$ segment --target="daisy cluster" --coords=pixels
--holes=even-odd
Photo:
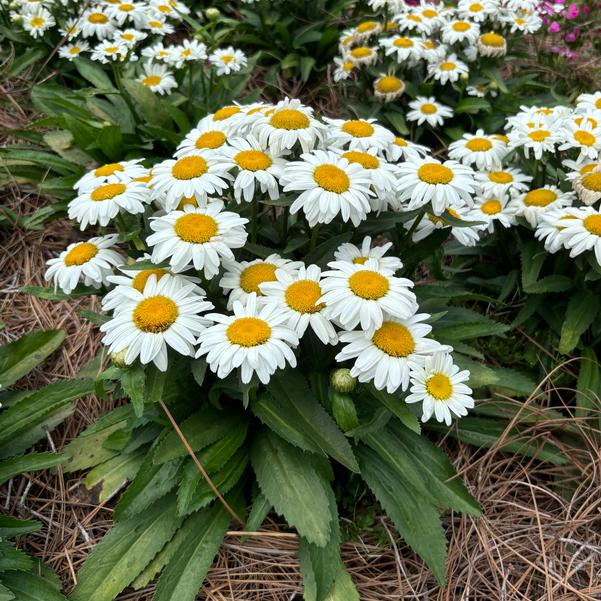
[[[405,77],[413,77],[418,72],[421,81],[431,80],[441,87],[452,86],[460,81],[470,96],[496,95],[495,86],[488,85],[489,79],[478,69],[482,63],[479,59],[501,59],[507,52],[509,38],[532,34],[541,28],[542,22],[536,11],[536,2],[532,0],[461,0],[454,6],[423,1],[412,5],[396,0],[370,0],[369,5],[380,14],[343,32],[339,42],[341,56],[335,59],[334,81],[351,79],[359,70],[367,70],[373,79],[373,90],[375,97],[385,102],[393,101],[403,95],[405,88]],[[436,102],[434,97],[417,96],[409,105],[408,120],[435,126],[441,125],[445,119],[452,116],[452,108]]]
[[[113,315],[101,328],[110,353],[120,354],[125,364],[153,362],[161,371],[168,367],[168,349],[187,356],[204,357],[211,370],[221,379],[238,370],[243,384],[255,377],[265,385],[277,369],[296,365],[300,340],[310,332],[324,345],[340,345],[335,362],[351,369],[352,376],[381,390],[407,392],[406,402],[422,402],[423,417],[450,423],[452,414],[462,416],[473,406],[468,373],[452,363],[451,348],[431,338],[430,315],[420,312],[411,281],[398,275],[403,261],[388,254],[392,243],[374,246],[368,236],[357,246],[347,242],[338,247],[326,269],[275,254],[249,261],[235,257],[245,247],[249,233],[248,205],[252,203],[254,222],[259,200],[267,204],[276,200],[289,206],[292,219],[311,228],[336,220],[358,225],[370,214],[388,208],[407,211],[419,206],[443,211],[451,201],[456,207],[468,202],[473,179],[472,170],[455,161],[439,162],[426,156],[428,150],[398,138],[374,121],[318,119],[310,108],[290,98],[276,104],[230,105],[202,119],[180,144],[174,156],[147,169],[139,159],[104,165],[86,174],[76,185],[76,197],[69,205],[69,215],[83,229],[118,225],[124,214],[143,215],[149,227],[135,257],[127,258],[117,249],[118,238],[111,234],[75,243],[50,262],[46,278],[69,294],[80,281],[90,286],[111,288],[103,300],[103,308]],[[208,295],[204,288],[215,278],[221,292]],[[414,190],[421,174],[424,179],[418,193]],[[449,171],[455,186],[447,186]]]
[[[81,55],[89,55],[89,59],[105,64],[141,61],[139,81],[156,93],[167,94],[177,86],[173,72],[191,64],[206,63],[220,76],[236,72],[247,65],[247,58],[241,51],[231,47],[219,49],[209,52],[206,45],[194,39],[185,38],[176,44],[164,44],[164,37],[174,33],[184,17],[190,13],[189,7],[179,0],[104,0],[85,3],[68,0],[0,0],[9,9],[12,22],[19,25],[35,39],[58,32],[52,39],[52,43],[60,43],[58,56],[71,62]]]

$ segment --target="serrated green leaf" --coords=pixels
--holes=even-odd
[[[394,415],[399,419],[402,424],[419,435],[421,427],[417,418],[411,411],[405,402],[398,396],[390,394],[385,391],[379,391],[372,385],[365,387],[369,394],[385,407]]]
[[[11,542],[0,540],[0,575],[3,576],[3,572],[8,571],[20,571],[29,572],[33,567],[33,560],[25,553],[19,550],[17,550]]]
[[[326,545],[330,536],[330,523],[332,518],[324,482],[317,470],[316,463],[311,455],[296,448],[268,430],[265,429],[256,436],[251,453],[252,463],[261,490],[279,514],[284,516],[290,525],[295,527],[301,536],[305,537],[309,542],[322,546]]]
[[[262,492],[258,491],[254,498],[252,507],[245,525],[245,530],[251,532],[258,530],[262,524],[272,508],[271,504]]]
[[[2,584],[10,590],[14,594],[17,601],[67,601],[65,597],[58,592],[47,580],[35,574],[19,572],[7,572],[2,575]]]
[[[593,322],[599,311],[600,305],[598,295],[590,291],[583,291],[571,296],[567,306],[565,317],[561,330],[561,335],[558,348],[559,352],[563,354],[571,353],[577,345],[581,336]]]
[[[58,465],[65,460],[67,454],[61,453],[45,452],[47,453],[32,453],[27,455],[17,456],[0,462],[0,484],[2,484],[20,473],[43,470]]]
[[[15,597],[14,593],[0,583],[0,601],[12,601],[16,598]]]
[[[327,601],[360,601],[359,594],[349,574],[342,563],[340,563],[337,572],[335,581],[330,593],[326,600]]]
[[[445,578],[446,540],[437,510],[411,488],[373,450],[361,444],[356,451],[361,468],[362,476],[403,538],[420,556],[428,565],[439,582],[444,586]]]
[[[15,341],[0,347],[0,389],[6,388],[31,371],[60,346],[64,340],[66,333],[62,330],[50,330],[28,333]]]
[[[121,378],[121,384],[124,391],[131,400],[135,415],[139,417],[143,414],[144,410],[145,392],[145,374],[143,366],[138,362],[123,371]]]
[[[33,520],[22,520],[6,515],[0,515],[0,538],[9,538],[19,536],[19,535],[36,531],[40,529],[42,525],[40,522]]]
[[[130,585],[171,538],[182,522],[175,509],[175,498],[168,495],[143,512],[138,513],[130,519],[116,524],[104,537],[88,556],[78,573],[78,582],[71,596],[71,601],[111,601],[121,592]]]

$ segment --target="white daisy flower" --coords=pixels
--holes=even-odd
[[[337,82],[345,80],[349,78],[355,66],[353,62],[343,57],[334,57],[334,63],[336,66],[333,72],[333,80]]]
[[[415,311],[417,307],[415,296],[411,290],[414,283],[405,278],[397,278],[387,269],[380,268],[377,259],[368,259],[363,265],[349,263],[345,261],[335,261],[328,263],[332,269],[323,273],[324,278],[321,283],[324,293],[319,302],[326,303],[326,316],[340,323],[345,330],[352,330],[360,324],[362,329],[371,332],[381,326],[385,315],[404,319],[410,317]]]
[[[108,282],[107,277],[112,275],[114,267],[123,263],[125,259],[120,253],[112,248],[118,243],[118,236],[113,234],[100,237],[91,238],[87,241],[70,244],[58,257],[47,261],[48,268],[45,273],[44,277],[46,281],[53,280],[55,292],[59,287],[65,294],[70,294],[76,287],[79,282],[83,281],[84,285],[99,288]]]
[[[193,356],[196,337],[211,322],[199,314],[213,308],[213,304],[197,294],[193,284],[183,285],[172,277],[164,277],[157,281],[157,277],[151,274],[142,292],[133,287],[121,287],[121,307],[111,320],[103,324],[100,329],[105,335],[102,340],[103,344],[108,345],[108,353],[117,353],[126,350],[125,363],[129,365],[139,357],[141,364],[154,363],[159,370],[166,371],[168,363],[167,351],[169,346],[184,356]]]
[[[161,35],[169,35],[175,31],[174,27],[169,23],[167,23],[164,16],[156,16],[156,12],[154,15],[147,15],[143,27],[149,30],[150,32]]]
[[[598,92],[581,94],[577,97],[576,102],[576,111],[578,112],[585,113],[592,110],[601,110],[601,91],[596,91]]]
[[[391,394],[400,389],[407,390],[413,370],[424,365],[428,357],[435,352],[440,353],[450,347],[444,347],[434,340],[425,337],[431,332],[431,326],[422,322],[430,318],[428,314],[413,314],[404,320],[387,316],[378,328],[373,332],[359,331],[344,332],[339,335],[341,343],[346,345],[336,357],[337,363],[355,359],[350,374],[361,382],[372,382],[378,391],[385,389]]]
[[[472,395],[472,389],[464,383],[469,381],[470,375],[469,371],[461,370],[454,364],[451,355],[444,353],[435,353],[425,359],[425,364],[412,366],[410,394],[405,398],[405,403],[422,403],[422,422],[428,421],[433,415],[438,422],[444,422],[449,427],[452,422],[452,415],[459,417],[467,415],[467,409],[474,408],[474,401]]]
[[[178,69],[183,67],[184,64],[191,61],[199,61],[207,58],[206,45],[194,39],[185,39],[181,45],[174,48],[173,55],[167,59]]]
[[[230,46],[229,48],[215,50],[209,57],[209,61],[216,69],[216,73],[218,76],[223,75],[228,75],[231,73],[239,71],[247,65],[247,58],[243,52]]]
[[[392,242],[388,242],[384,244],[372,246],[372,238],[365,235],[360,248],[351,243],[342,243],[334,253],[335,260],[361,265],[365,264],[367,260],[373,260],[377,262],[378,269],[385,270],[393,273],[401,269],[403,265],[401,260],[397,257],[388,257],[384,256],[388,250],[392,247]]]
[[[408,121],[417,122],[418,125],[422,125],[425,122],[432,127],[442,126],[445,119],[453,117],[453,112],[451,108],[436,101],[435,97],[426,97],[418,96],[414,100],[409,102],[409,106],[412,110],[407,112],[406,117]]]
[[[521,14],[517,15],[507,15],[503,21],[510,26],[510,33],[514,33],[519,32],[532,34],[541,29],[543,22],[539,16],[535,14]]]
[[[516,225],[515,214],[516,209],[515,205],[509,203],[505,196],[501,195],[497,197],[486,197],[476,198],[473,208],[466,215],[468,221],[481,221],[486,223],[486,228],[489,233],[493,233],[497,222],[505,228]]]
[[[210,368],[222,380],[235,369],[240,368],[241,381],[246,384],[250,382],[255,372],[262,384],[267,384],[275,371],[284,368],[287,363],[296,368],[296,357],[292,349],[299,345],[298,336],[286,324],[290,318],[287,312],[274,303],[259,304],[256,295],[252,294],[245,306],[238,302],[233,305],[234,315],[229,316],[213,313],[208,316],[216,323],[202,332],[198,341],[200,345],[196,357],[205,356]]]
[[[90,190],[81,192],[68,206],[68,217],[80,223],[80,229],[84,230],[88,225],[96,225],[105,226],[122,211],[133,214],[144,213],[145,205],[150,202],[150,195],[147,186],[141,182],[132,181],[125,183],[105,183]]]
[[[379,34],[382,30],[382,25],[376,21],[372,20],[368,20],[362,22],[357,25],[354,31],[354,37],[358,42],[362,42],[366,40],[375,35]]]
[[[466,165],[474,165],[477,169],[490,171],[500,168],[503,159],[506,155],[508,151],[504,143],[493,136],[484,134],[484,130],[480,129],[474,134],[465,133],[462,138],[453,142],[449,145],[448,152],[449,158],[459,161]]]
[[[385,102],[390,102],[395,100],[403,94],[405,90],[405,84],[403,80],[391,74],[382,74],[374,81],[373,88],[375,97]]]
[[[323,344],[337,344],[338,338],[336,331],[330,321],[325,315],[325,304],[318,302],[323,293],[320,285],[321,275],[321,269],[316,265],[303,266],[295,274],[291,274],[287,269],[276,269],[276,280],[260,284],[261,291],[265,296],[266,301],[276,302],[279,308],[287,312],[289,318],[287,324],[301,339],[309,326]]]
[[[163,216],[152,218],[149,226],[155,232],[146,239],[148,246],[153,247],[152,262],[159,263],[167,259],[173,271],[177,273],[184,271],[192,264],[196,270],[204,270],[205,278],[210,279],[218,273],[222,259],[235,260],[231,249],[242,248],[246,242],[247,234],[244,225],[249,221],[232,212],[223,211],[223,201],[213,200],[207,205],[200,207],[184,206],[182,211],[173,211]]]
[[[480,0],[476,1],[472,0],[459,0],[457,11],[462,17],[471,19],[479,23],[484,21],[490,16],[494,16],[495,12],[499,11],[499,3],[489,0]]]
[[[65,21],[63,26],[59,28],[59,32],[62,36],[66,37],[67,40],[71,40],[79,35],[81,30],[81,23],[80,19],[76,18],[70,18]]]
[[[372,179],[360,164],[350,162],[331,151],[317,150],[312,153],[302,153],[300,161],[290,162],[285,165],[281,180],[284,192],[297,191],[301,192],[290,207],[290,213],[294,215],[302,209],[311,227],[318,223],[330,223],[339,213],[345,223],[350,220],[356,227],[364,220],[370,210],[369,196],[373,194],[370,189]]]
[[[570,120],[565,124],[563,132],[565,142],[557,148],[561,151],[573,148],[579,151],[577,162],[587,159],[594,160],[598,158],[601,151],[601,126],[589,112],[587,115],[579,117],[574,120]]]
[[[195,128],[190,131],[178,146],[174,157],[179,158],[192,154],[196,154],[198,151],[207,150],[219,151],[221,153],[226,146],[231,128],[226,122],[212,121],[208,122],[203,119]]]
[[[90,58],[95,61],[101,62],[103,64],[108,64],[116,61],[123,62],[127,57],[129,49],[124,43],[112,40],[104,40],[94,47]]]
[[[564,242],[564,233],[566,224],[566,220],[578,219],[578,209],[566,208],[568,209],[559,209],[551,210],[541,215],[536,227],[535,236],[538,240],[544,242],[544,246],[546,251],[553,254],[565,247]]]
[[[393,162],[397,162],[402,158],[406,160],[417,160],[422,157],[426,156],[430,153],[430,149],[425,146],[417,144],[413,142],[397,136],[391,144],[385,149],[384,153],[388,161]]]
[[[441,36],[444,43],[451,45],[457,43],[466,43],[472,45],[476,42],[480,34],[480,28],[478,24],[467,20],[454,20],[447,23],[442,29]]]
[[[84,38],[86,38],[94,36],[101,40],[109,37],[115,32],[115,27],[106,11],[99,6],[96,6],[85,11],[82,16],[81,23],[81,31]]]
[[[500,34],[493,32],[488,32],[479,36],[476,44],[477,50],[479,55],[485,57],[493,57],[498,58],[504,56],[507,52],[507,43],[505,38]]]
[[[89,50],[89,46],[86,42],[82,41],[80,42],[76,42],[62,46],[60,48],[58,52],[59,57],[64,58],[70,61],[76,58],[83,52]]]
[[[155,193],[159,195],[165,194],[165,207],[167,211],[174,209],[183,197],[195,197],[200,201],[205,200],[209,195],[220,194],[228,188],[228,181],[233,179],[218,155],[209,150],[198,150],[194,153],[178,159],[168,159],[158,164],[153,167],[150,185]]]
[[[484,98],[489,90],[483,85],[475,85],[473,86],[471,85],[466,87],[466,93],[470,96]]]
[[[378,59],[378,51],[377,47],[359,46],[347,51],[345,58],[351,61],[355,65],[359,67],[372,65],[376,63]]]
[[[313,117],[313,109],[303,105],[299,100],[286,98],[278,103],[274,108],[257,118],[252,127],[252,131],[263,147],[267,146],[278,155],[284,150],[292,149],[297,143],[301,146],[303,152],[307,153],[315,147],[317,143],[323,140],[325,126]]]
[[[421,57],[425,59],[429,63],[437,63],[445,57],[447,53],[448,47],[444,44],[439,43],[437,40],[431,39],[422,39],[420,45]]]
[[[416,11],[410,10],[409,11],[398,14],[393,17],[394,21],[398,24],[400,30],[415,32],[420,34],[431,35],[435,25]]]
[[[408,200],[407,210],[412,210],[431,203],[433,214],[440,215],[449,207],[465,205],[472,206],[473,202],[474,186],[474,173],[471,168],[451,160],[442,163],[435,159],[428,157],[418,160],[407,161],[398,165],[399,180],[398,187],[401,200]]]
[[[527,191],[532,178],[516,168],[505,167],[494,171],[484,172],[476,172],[475,177],[482,192],[482,195],[486,197],[496,197],[504,195],[514,196]]]
[[[328,124],[327,135],[327,147],[347,147],[351,149],[367,150],[371,149],[382,150],[388,147],[394,140],[395,136],[391,131],[378,124],[375,119],[355,120],[348,120],[324,118],[324,121]]]
[[[170,94],[173,89],[177,88],[177,83],[172,73],[165,65],[159,64],[154,64],[149,62],[143,65],[144,72],[139,76],[137,80],[152,91],[161,95]]]
[[[569,212],[576,218],[564,220],[565,228],[561,233],[565,247],[570,249],[570,257],[574,257],[588,251],[593,250],[598,264],[601,265],[601,213],[591,207],[578,208]]]
[[[601,163],[594,163],[580,169],[579,176],[573,179],[572,184],[579,197],[585,205],[589,206],[595,204],[601,197]],[[587,169],[583,173],[582,169]]]
[[[175,50],[171,47],[165,47],[162,42],[158,42],[152,46],[148,46],[142,49],[141,55],[146,58],[150,60],[163,61],[167,62],[175,57]]]
[[[120,30],[115,32],[114,38],[126,46],[131,49],[139,42],[143,40],[147,37],[146,33],[139,31],[135,29],[129,28],[130,29]]]
[[[269,149],[262,146],[254,136],[249,135],[245,138],[234,138],[229,140],[228,144],[221,152],[223,165],[229,169],[233,169],[236,176],[233,186],[235,202],[251,202],[255,196],[255,192],[263,194],[267,193],[272,201],[279,198],[279,191],[278,182],[282,174],[286,161],[273,153]]]
[[[428,66],[428,76],[431,77],[440,82],[441,85],[445,85],[447,82],[452,83],[457,82],[462,75],[467,75],[469,72],[468,66],[463,62],[459,60],[455,54],[452,54],[435,63],[430,63]]]
[[[122,27],[127,20],[131,21],[135,27],[142,28],[146,20],[146,7],[141,3],[133,1],[127,1],[109,4],[106,9],[106,14],[116,23]]]
[[[75,183],[74,187],[79,193],[89,191],[105,183],[127,183],[137,178],[144,177],[147,173],[147,169],[140,164],[143,159],[136,159],[134,160],[124,161],[102,165],[88,172]]]
[[[412,235],[412,242],[418,242],[426,238],[436,230],[450,227],[450,234],[461,246],[472,247],[479,243],[480,233],[487,225],[465,226],[460,226],[446,220],[444,216],[438,216],[428,212],[417,224]],[[445,210],[456,220],[471,221],[468,217],[468,209],[464,207],[449,207]],[[409,231],[418,217],[417,217],[403,225]]]
[[[42,36],[45,32],[57,23],[51,13],[45,8],[41,6],[30,12],[23,14],[22,26],[34,39]]]
[[[251,261],[244,261],[240,262],[224,260],[225,272],[219,283],[225,294],[229,294],[228,303],[228,309],[231,310],[234,302],[238,301],[245,305],[250,294],[254,294],[260,297],[263,295],[261,285],[267,282],[272,282],[276,280],[276,273],[278,269],[292,277],[301,268],[302,262],[286,259],[277,254],[273,254],[264,259],[258,259]]]
[[[380,40],[380,45],[384,50],[386,56],[394,56],[398,63],[410,65],[416,64],[421,57],[421,39],[417,38],[402,36],[398,35]]]
[[[530,151],[532,151],[536,160],[540,159],[545,152],[554,152],[557,144],[562,142],[563,138],[560,128],[547,121],[541,120],[537,122],[523,123],[516,124],[508,133],[509,143],[509,149],[523,147],[526,158],[529,158]]]
[[[512,202],[516,208],[516,216],[523,216],[534,229],[542,215],[551,210],[560,208],[571,205],[575,196],[574,192],[562,192],[558,187],[551,185],[546,186],[532,190],[515,198]]]

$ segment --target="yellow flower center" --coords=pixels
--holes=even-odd
[[[390,75],[380,78],[376,83],[376,89],[383,93],[392,93],[397,92],[403,88],[403,82],[398,78]]]
[[[151,275],[155,275],[157,282],[166,274],[169,273],[167,269],[156,268],[158,269],[149,269],[140,271],[133,279],[132,283],[132,287],[142,293],[143,293],[146,284]]]
[[[368,259],[368,257],[357,257],[352,260],[353,264],[358,264],[362,265],[365,264]]]
[[[320,311],[325,307],[324,303],[316,304],[322,294],[320,286],[316,281],[310,280],[301,280],[291,284],[285,291],[285,300],[289,307],[300,313],[315,313]]]
[[[339,194],[343,193],[349,190],[350,186],[350,180],[347,174],[337,166],[329,164],[324,164],[316,167],[313,173],[313,178],[319,187],[327,191]]]
[[[557,199],[557,194],[551,190],[541,188],[539,189],[533,190],[527,193],[524,199],[524,204],[528,206],[543,207],[548,205]]]
[[[98,252],[98,248],[93,243],[83,242],[72,248],[67,254],[64,259],[64,264],[67,266],[81,265],[86,263],[94,257]]]
[[[583,220],[583,224],[586,229],[592,234],[597,236],[601,236],[601,214],[594,214],[589,216],[588,216]]]
[[[408,145],[408,143],[403,139],[399,137],[396,137],[394,143],[396,145],[402,147],[407,147]]]
[[[309,119],[305,114],[298,110],[292,109],[283,109],[274,113],[271,117],[269,122],[271,126],[278,129],[293,130],[306,129],[310,123]]]
[[[146,23],[151,27],[161,29],[163,28],[163,23],[159,21],[153,20],[149,21]]]
[[[599,163],[590,163],[592,164],[585,165],[579,169],[579,173],[582,175],[588,174],[588,173],[592,172],[595,168],[599,166]]]
[[[407,15],[407,19],[418,23],[422,22],[422,20],[420,16],[412,14],[408,14],[410,15]]]
[[[466,147],[470,150],[474,152],[485,152],[491,149],[493,145],[489,140],[485,138],[480,137],[478,138],[472,138],[466,142]]]
[[[124,40],[130,42],[134,41],[134,35],[130,33],[123,33],[119,36]]]
[[[200,135],[197,139],[195,143],[195,147],[199,149],[213,149],[221,147],[226,141],[226,137],[224,133],[217,130],[208,131]]]
[[[499,48],[504,46],[506,42],[505,41],[504,37],[500,35],[493,32],[489,32],[484,34],[480,36],[481,43],[487,46]]]
[[[357,151],[349,151],[342,154],[342,157],[346,159],[351,163],[355,163],[360,164],[363,168],[368,169],[376,169],[379,167],[380,163],[378,158],[368,153]]]
[[[362,33],[364,33],[368,31],[371,31],[377,28],[377,23],[374,21],[367,21],[360,23],[357,27],[357,32]]]
[[[434,18],[438,15],[437,11],[436,11],[432,9],[425,9],[422,11],[422,15],[427,18]]]
[[[455,69],[456,69],[457,65],[454,63],[450,61],[445,61],[447,62],[444,62],[439,65],[439,69],[443,71],[451,71]]]
[[[271,158],[264,152],[256,150],[246,150],[238,153],[234,159],[240,168],[246,170],[253,172],[269,168],[273,162]]]
[[[161,83],[161,76],[157,75],[147,75],[142,81],[143,84],[149,87],[152,87],[157,85]]]
[[[355,273],[349,278],[349,284],[350,288],[355,295],[367,300],[376,300],[381,298],[387,294],[390,286],[388,279],[379,273],[368,270],[363,270]]]
[[[96,13],[92,13],[88,16],[88,20],[90,23],[97,24],[104,24],[108,22],[108,17],[102,13],[98,12],[94,12]]]
[[[204,158],[197,156],[190,156],[179,159],[172,167],[172,174],[176,179],[183,180],[189,180],[206,174],[208,170],[208,166],[206,161]]]
[[[354,137],[361,138],[372,136],[375,130],[373,126],[369,123],[365,121],[359,120],[351,120],[344,123],[341,128],[342,131]]]
[[[577,130],[574,134],[574,139],[580,144],[584,146],[592,146],[596,141],[596,137],[590,133],[586,131],[582,130]]]
[[[435,104],[431,103],[425,103],[420,106],[420,111],[424,114],[435,114],[438,110]]]
[[[181,239],[187,242],[197,244],[202,244],[207,242],[218,233],[218,223],[210,216],[199,213],[190,213],[182,216],[177,219],[174,226],[175,232]]]
[[[101,177],[113,175],[116,171],[124,171],[124,167],[118,163],[109,163],[111,164],[106,164],[102,166],[95,169],[94,174],[97,177]]]
[[[177,206],[177,210],[183,210],[184,207],[189,205],[194,207],[198,207],[198,203],[195,197],[193,196],[191,197],[183,197],[179,202]]]
[[[102,201],[111,199],[118,195],[123,193],[126,189],[126,184],[116,183],[114,184],[107,184],[99,187],[92,191],[90,196],[93,201]]]
[[[520,26],[525,24],[527,22],[522,18],[519,17],[514,20],[515,24],[520,25]]]
[[[373,53],[371,48],[367,47],[358,47],[353,49],[350,53],[352,57],[357,59],[366,58],[372,55]]]
[[[220,121],[225,120],[242,111],[240,108],[235,106],[226,106],[216,111],[213,116],[213,121]]]
[[[37,28],[41,27],[45,24],[46,20],[40,17],[35,17],[30,20],[30,24],[32,27]]]
[[[445,401],[453,394],[453,386],[448,376],[441,373],[437,373],[426,380],[426,391],[434,398],[439,401]]]
[[[276,279],[276,265],[269,263],[257,263],[247,267],[241,272],[240,279],[240,286],[247,294],[254,292],[261,297],[262,293],[259,287],[260,283],[275,281]]]
[[[501,134],[497,134],[493,135],[494,138],[503,142],[506,144],[510,143],[509,142],[509,138],[505,135]],[[481,89],[484,91],[484,88]]]
[[[253,347],[263,344],[269,340],[271,333],[271,328],[268,323],[261,319],[250,317],[245,317],[234,320],[229,326],[226,331],[227,337],[231,343],[246,347]]]
[[[104,48],[104,52],[107,54],[113,54],[117,52],[118,51],[118,47],[114,46],[109,46],[111,47],[106,47]]]
[[[221,58],[222,62],[226,64],[228,64],[234,60],[234,56],[232,55],[222,55]]]
[[[394,40],[393,45],[400,48],[409,48],[414,46],[414,42],[410,38],[404,37],[398,37]]]
[[[481,205],[480,209],[484,213],[488,215],[493,215],[498,213],[502,211],[502,206],[499,200],[495,199],[489,199]]]
[[[134,177],[134,181],[136,181],[148,184],[152,179],[152,175],[151,173],[148,175],[135,178]]]
[[[507,184],[512,182],[514,178],[510,173],[502,171],[493,171],[488,174],[489,180],[495,183],[502,184]]]
[[[397,358],[410,356],[415,350],[415,341],[408,328],[396,322],[384,322],[381,327],[377,330],[372,338],[373,344],[379,349],[388,355]]]
[[[161,295],[157,295],[142,300],[137,305],[133,313],[133,321],[137,328],[143,332],[156,333],[166,332],[175,322],[179,314],[178,308],[175,302],[166,296]]]
[[[133,10],[134,8],[135,7],[131,4],[127,3],[126,4],[122,4],[117,8],[121,11],[125,12],[129,12]]]
[[[472,12],[481,12],[484,8],[481,4],[477,3],[474,3],[469,6],[469,11]]]
[[[601,98],[600,98],[595,101],[595,106],[597,109],[601,109]]]
[[[79,54],[81,50],[82,49],[78,46],[75,46],[69,49],[69,54],[74,55]]]
[[[354,65],[351,61],[347,61],[342,64],[342,69],[345,71],[349,72],[353,70],[354,66]]]
[[[552,134],[547,130],[536,130],[531,132],[527,134],[529,138],[536,142],[542,142]]]
[[[454,23],[453,23],[452,27],[455,31],[460,32],[465,32],[471,29],[471,25],[469,22],[463,21],[458,21]]]
[[[579,127],[583,122],[588,123],[590,123],[593,128],[596,128],[598,125],[598,121],[595,119],[591,117],[586,117],[586,122],[584,117],[581,116],[574,119],[574,121]]]
[[[426,49],[431,50],[437,48],[437,43],[431,40],[424,40],[423,43],[423,45]]]
[[[582,182],[583,186],[588,189],[597,192],[601,192],[601,172],[597,172],[595,173],[591,173],[582,178]]]
[[[436,163],[426,163],[418,169],[417,174],[419,179],[429,184],[448,184],[453,180],[454,176],[453,171],[449,168],[443,165]]]

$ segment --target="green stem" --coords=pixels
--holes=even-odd
[[[317,224],[313,227],[310,241],[309,248],[310,251],[314,249],[316,247],[319,235],[320,224]]]
[[[426,213],[426,209],[424,208],[417,216],[413,223],[408,230],[406,235],[406,239],[410,241],[413,234],[421,222]]]
[[[188,65],[188,108],[189,112],[191,111],[193,106],[192,102],[193,86],[193,72],[192,61]]]
[[[258,221],[258,214],[259,210],[258,196],[254,197],[252,205],[251,230],[251,240],[253,243],[257,243]]]
[[[283,211],[282,220],[282,230],[281,241],[282,247],[286,247],[285,246],[287,242],[288,225],[289,211],[289,206],[285,206]]]

